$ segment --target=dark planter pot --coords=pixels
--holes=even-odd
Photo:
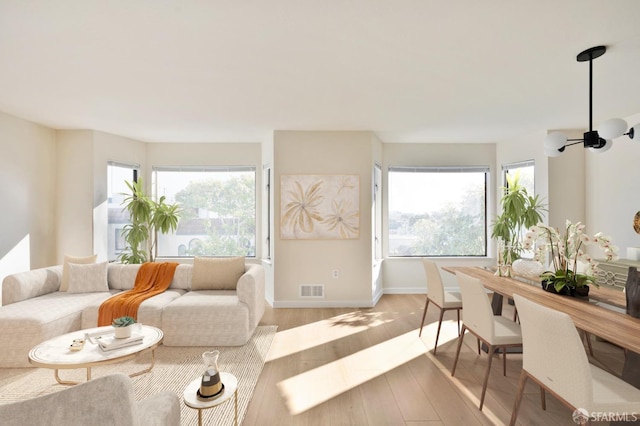
[[[575,297],[588,297],[590,287],[588,286],[581,286],[583,287],[578,287],[574,289],[573,288]]]
[[[551,282],[548,283],[544,281],[541,284],[543,289],[548,292],[556,294],[565,295],[570,295],[569,290],[566,286],[561,289],[560,291],[556,291],[556,290],[553,283]]]
[[[589,286],[578,287],[578,288],[573,287],[569,288],[565,286],[559,292],[555,290],[553,283],[542,282],[542,288],[546,291],[557,294],[569,296],[574,297],[588,297],[589,291]]]

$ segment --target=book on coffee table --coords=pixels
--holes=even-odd
[[[142,343],[143,341],[143,335],[138,334],[134,334],[130,337],[126,338],[115,338],[115,336],[101,336],[98,340],[98,346],[104,351],[108,351],[117,349]]]

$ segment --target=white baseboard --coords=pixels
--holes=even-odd
[[[345,301],[337,300],[292,300],[286,301],[275,301],[273,307],[276,308],[370,308],[374,306],[377,301],[369,300],[343,300]]]
[[[417,289],[413,287],[402,288],[397,287],[393,288],[382,289],[376,293],[371,301],[361,300],[300,300],[276,301],[271,305],[275,308],[370,308],[376,305],[384,294],[427,294],[426,289]],[[459,288],[445,288],[445,291],[459,292]]]
[[[417,289],[414,287],[400,288],[402,287],[395,287],[393,288],[388,288],[384,289],[384,294],[427,294],[427,289]],[[460,289],[456,287],[445,287],[444,290],[448,292],[460,292]]]
[[[414,287],[409,287],[405,288],[399,287],[396,287],[392,288],[386,288],[383,290],[384,294],[425,294],[427,293],[426,289],[417,289]]]

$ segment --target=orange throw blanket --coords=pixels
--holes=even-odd
[[[134,288],[116,295],[104,301],[99,308],[98,321],[98,326],[102,326],[111,325],[113,319],[123,316],[130,316],[137,319],[138,308],[143,301],[153,296],[164,292],[170,285],[173,279],[174,273],[178,263],[172,262],[150,262],[142,264],[136,276]]]

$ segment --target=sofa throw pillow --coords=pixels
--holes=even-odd
[[[245,273],[245,259],[242,255],[237,257],[221,258],[213,258],[195,257],[193,265],[192,280],[191,290],[235,290],[238,279]]]
[[[68,265],[69,263],[80,264],[86,264],[95,263],[97,259],[97,254],[92,256],[80,257],[65,255],[64,257],[62,277],[60,286],[59,291],[68,291],[69,277],[69,270]]]
[[[69,273],[69,284],[67,293],[74,293],[105,292],[109,290],[107,278],[107,262],[100,262],[102,263],[81,264],[68,263]]]

